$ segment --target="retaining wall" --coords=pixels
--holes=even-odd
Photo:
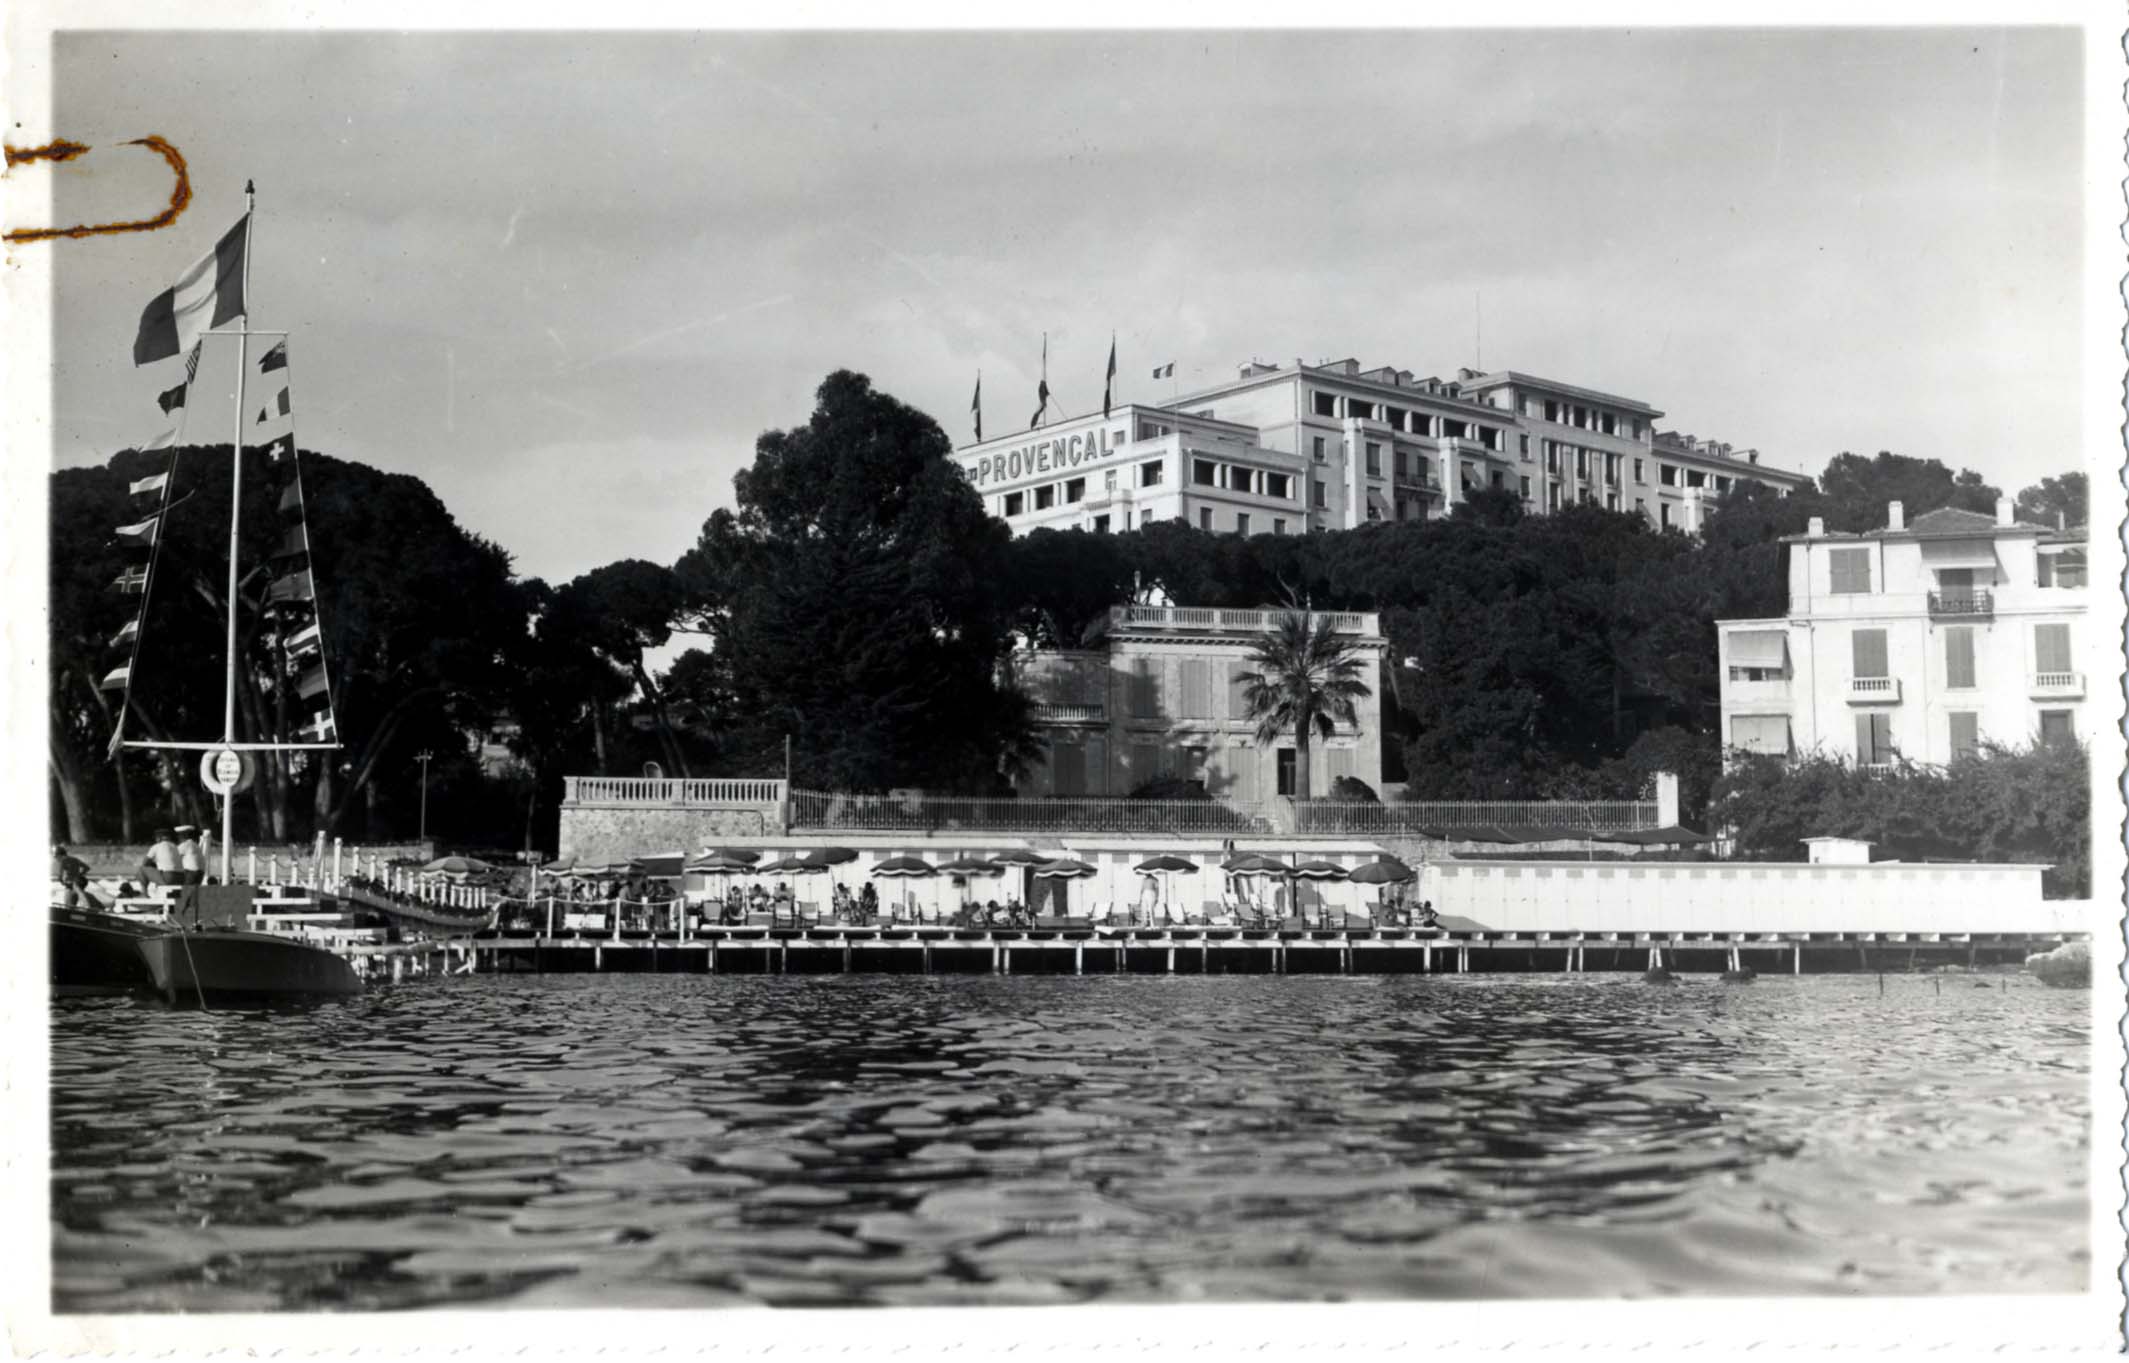
[[[695,852],[715,843],[738,841],[754,844],[777,833],[774,811],[757,808],[702,809],[564,805],[560,813],[557,855],[597,863],[620,861],[652,851]]]

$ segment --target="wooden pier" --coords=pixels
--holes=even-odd
[[[1514,934],[1394,928],[1317,930],[1204,927],[1005,929],[894,925],[782,928],[761,926],[697,928],[687,936],[639,932],[546,935],[482,933],[460,943],[479,971],[796,974],[889,973],[932,974],[1423,974],[1489,972],[1643,972],[1657,965],[1681,973],[1751,969],[1760,974],[1860,973],[2021,963],[2028,954],[2052,948],[2075,934],[1813,933],[1809,934],[1663,933]]]

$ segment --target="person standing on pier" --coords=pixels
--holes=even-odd
[[[180,825],[175,831],[178,837],[177,850],[180,871],[183,885],[194,886],[200,884],[203,878],[204,861],[198,839],[198,829],[191,825]]]

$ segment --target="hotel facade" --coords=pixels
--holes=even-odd
[[[1818,517],[1789,543],[1789,615],[1779,619],[1718,621],[1723,737],[1729,748],[1778,755],[1826,754],[1871,767],[1906,759],[1945,764],[1987,742],[2002,744],[2096,738],[2097,708],[2087,703],[2087,675],[2105,671],[2089,664],[2099,631],[2088,627],[2085,529],[2052,529],[2015,520],[2010,501],[2001,500],[1993,516],[1948,507],[1906,520],[1900,502],[1889,503],[1886,526],[1859,535],[1828,532]]]
[[[988,508],[1020,535],[1038,528],[1122,531],[1177,518],[1207,531],[1246,534],[1296,534],[1389,521],[1437,518],[1482,488],[1511,491],[1533,515],[1584,502],[1640,514],[1655,524],[1696,532],[1707,504],[1742,481],[1788,490],[1811,482],[1807,476],[1762,465],[1757,451],[1656,430],[1662,412],[1640,401],[1507,370],[1485,373],[1464,368],[1449,382],[1390,368],[1363,369],[1355,359],[1311,367],[1297,360],[1288,367],[1251,362],[1233,380],[1156,405],[1129,404],[962,447],[954,456]]]

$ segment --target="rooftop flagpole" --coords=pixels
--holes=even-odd
[[[239,531],[241,519],[241,499],[244,399],[248,349],[250,292],[249,281],[255,196],[253,183],[247,179],[243,270],[242,275],[243,311],[239,313],[235,418],[232,452],[231,516],[228,569],[224,744],[236,743],[237,594],[239,587]],[[235,785],[222,796],[222,835],[220,853],[220,884],[229,886]]]

